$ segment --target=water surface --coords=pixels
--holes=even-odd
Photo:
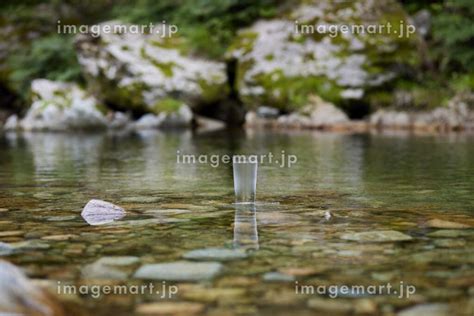
[[[285,315],[289,312],[310,316],[325,300],[338,300],[341,314],[363,311],[369,314],[391,315],[401,309],[420,303],[445,303],[458,314],[470,314],[473,307],[473,229],[433,229],[425,223],[433,218],[473,225],[474,195],[474,136],[466,134],[419,136],[404,134],[351,135],[314,132],[283,133],[246,131],[229,131],[201,134],[186,132],[165,133],[150,131],[131,134],[52,134],[48,133],[0,134],[0,241],[15,244],[26,242],[17,252],[3,257],[23,268],[31,278],[49,280],[52,289],[58,281],[74,284],[92,284],[98,281],[84,280],[84,267],[105,256],[137,256],[140,263],[128,271],[125,280],[108,280],[112,283],[131,284],[143,282],[132,278],[133,270],[146,263],[160,263],[181,260],[185,253],[196,249],[240,247],[249,253],[247,258],[223,262],[223,270],[216,278],[204,282],[178,282],[180,293],[170,301],[199,303],[204,312],[215,315],[238,314]],[[232,165],[188,164],[177,163],[177,150],[181,153],[217,155],[249,153],[282,155],[282,151],[297,156],[298,162],[290,168],[280,168],[277,163],[259,165],[257,199],[260,203],[254,213],[241,213],[233,204]],[[363,296],[350,294],[333,299],[326,296],[295,294],[295,281],[304,284],[324,285],[404,283],[416,285],[417,293],[408,299],[399,299],[392,295]],[[161,300],[155,296],[110,295],[97,299],[80,295],[68,300],[98,315],[131,315],[140,304]],[[92,197],[108,201],[124,207],[128,215],[113,223],[97,226],[88,224],[80,215],[82,208]],[[411,241],[389,242],[361,242],[342,239],[343,234],[395,230],[412,237]]]

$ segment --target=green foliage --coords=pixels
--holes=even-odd
[[[79,81],[81,77],[80,67],[75,54],[72,42],[72,38],[57,34],[44,37],[34,41],[29,49],[20,50],[8,58],[8,63],[11,69],[10,80],[14,89],[24,96],[29,87],[31,80],[38,78],[44,78],[52,80],[67,81]]]
[[[439,13],[434,17],[433,33],[433,37],[439,44],[439,51],[441,58],[441,63],[442,69],[450,68],[457,70],[472,72],[474,71],[474,39],[474,1],[470,0],[446,0],[443,6],[439,8]]]
[[[153,108],[153,109],[155,113],[159,113],[163,112],[168,113],[176,112],[181,106],[183,104],[182,101],[176,100],[178,99],[169,98],[165,98],[157,103]]]
[[[273,17],[276,13],[276,9],[283,0],[201,0],[189,1],[163,0],[159,1],[149,0],[138,0],[131,6],[124,6],[116,7],[112,14],[118,18],[134,23],[142,24],[167,22],[178,25],[179,33],[188,38],[192,48],[196,51],[215,58],[222,57],[237,30],[250,24],[257,19]]]

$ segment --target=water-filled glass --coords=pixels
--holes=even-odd
[[[235,202],[238,203],[255,203],[256,195],[257,171],[257,162],[249,162],[248,160],[244,162],[235,162],[234,160],[233,166],[234,180]]]

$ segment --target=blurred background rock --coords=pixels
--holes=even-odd
[[[188,112],[239,125],[243,123],[245,113],[263,107],[277,110],[277,116],[295,113],[302,116],[315,95],[339,108],[351,119],[366,119],[375,112],[377,117],[366,121],[381,125],[396,122],[400,112],[420,112],[432,114],[436,108],[448,109],[425,120],[439,125],[461,120],[463,127],[471,118],[474,81],[473,21],[474,4],[468,0],[421,1],[369,0],[352,1],[216,0],[181,1],[171,0],[33,1],[6,1],[0,3],[0,122],[12,114],[19,115],[7,124],[8,128],[49,129],[89,128],[87,115],[76,117],[80,113],[102,113],[109,127],[118,124],[112,119],[121,113],[132,122],[146,115],[152,127],[192,124]],[[61,24],[90,25],[112,21],[142,25],[167,23],[179,26],[179,33],[171,39],[161,39],[145,34],[129,37],[104,33],[98,40],[89,35],[57,34],[58,20]],[[400,24],[414,24],[418,30],[413,36],[400,38],[395,34],[344,35],[294,34],[294,20],[302,24]],[[34,93],[33,81],[46,78],[52,84],[42,84],[43,88],[61,86],[62,98],[41,98],[46,93]],[[415,126],[414,119],[407,119],[400,126]],[[29,124],[21,124],[21,117],[30,116]],[[91,65],[101,65],[96,72],[91,72]],[[71,99],[78,96],[87,102]],[[28,113],[35,101],[38,105]],[[67,124],[74,115],[74,124]],[[31,125],[33,116],[38,122]],[[297,126],[308,126],[298,121]]]

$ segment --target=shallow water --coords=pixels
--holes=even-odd
[[[216,315],[237,314],[285,315],[290,311],[294,314],[309,315],[316,311],[346,314],[359,313],[391,315],[402,309],[425,302],[447,304],[455,314],[471,315],[474,305],[474,230],[474,136],[465,134],[429,136],[413,136],[406,134],[350,135],[314,132],[280,133],[241,131],[194,134],[190,132],[163,133],[150,131],[133,134],[0,134],[0,241],[20,245],[17,252],[2,257],[23,268],[31,278],[48,280],[53,291],[59,281],[70,284],[139,284],[144,281],[133,279],[132,274],[141,264],[179,261],[187,251],[210,248],[238,248],[246,251],[247,257],[223,262],[220,274],[204,282],[169,282],[179,286],[179,293],[166,302],[195,302],[194,311]],[[290,168],[267,163],[259,166],[256,211],[239,209],[234,205],[232,165],[188,164],[177,163],[177,150],[182,154],[213,154],[266,153],[296,155],[298,162]],[[155,295],[103,295],[98,299],[85,295],[63,297],[59,298],[97,315],[131,315],[141,304],[165,300]],[[401,299],[389,294],[371,295],[346,294],[334,299],[324,295],[295,294],[296,281],[301,285],[374,285],[390,283],[395,287],[402,282],[416,286],[416,295]],[[84,267],[105,256],[137,256],[140,263],[124,270],[125,279],[99,281],[85,278]],[[80,215],[82,208],[93,197],[124,207],[128,215],[112,223],[101,225],[89,225]],[[349,240],[360,232],[396,230],[413,238],[407,241],[365,242]],[[425,223],[434,218],[466,224],[472,228],[437,229]]]

